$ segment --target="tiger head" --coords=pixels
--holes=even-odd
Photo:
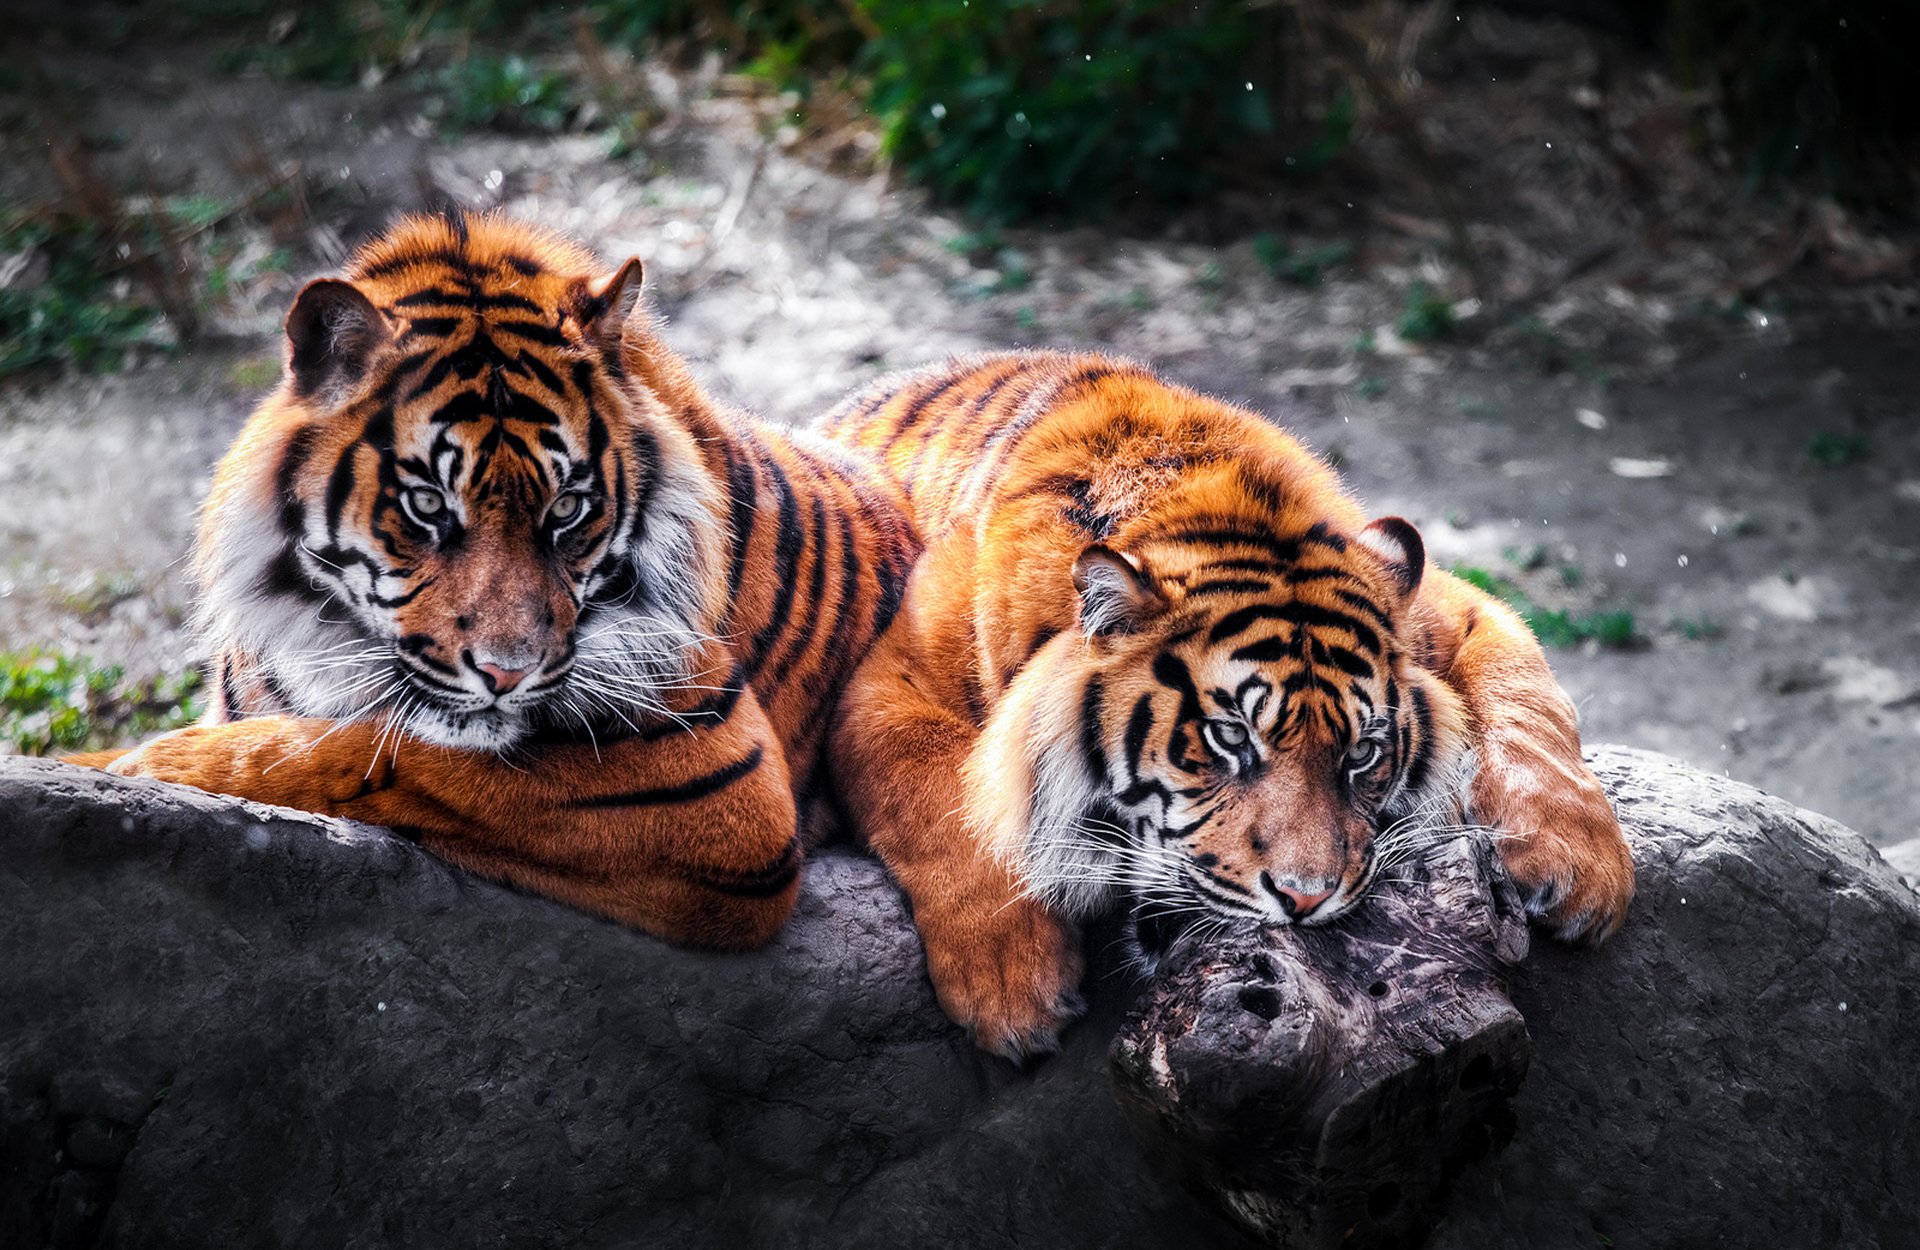
[[[540,729],[632,724],[659,710],[664,691],[691,680],[690,663],[712,622],[718,494],[694,440],[661,391],[688,382],[642,326],[629,326],[642,278],[637,259],[606,274],[578,247],[499,217],[411,217],[355,254],[342,277],[317,280],[301,291],[286,321],[286,374],[223,460],[203,517],[196,555],[204,628],[217,652],[245,668],[233,681],[257,692],[233,713],[270,709],[341,720],[383,715],[399,730],[446,746],[502,750]]]
[[[1262,518],[1227,518],[1149,531],[1087,546],[1072,566],[1078,621],[1036,651],[995,708],[966,770],[976,835],[1000,852],[1041,896],[1068,914],[1087,914],[1117,892],[1129,897],[1143,947],[1153,926],[1170,935],[1207,916],[1280,924],[1321,924],[1357,902],[1402,837],[1457,819],[1466,714],[1454,693],[1413,661],[1406,628],[1426,558],[1418,531],[1398,517],[1375,521],[1348,537],[1321,523],[1289,534]]]

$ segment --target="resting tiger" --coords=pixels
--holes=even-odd
[[[250,419],[218,469],[193,557],[215,681],[206,723],[159,738],[111,763],[113,770],[390,826],[465,867],[681,941],[738,948],[767,940],[790,912],[803,853],[796,815],[819,788],[827,703],[897,607],[916,540],[895,492],[861,457],[808,435],[786,435],[716,407],[635,309],[642,278],[637,259],[606,275],[580,248],[507,219],[451,215],[409,218],[355,255],[343,276],[307,285],[287,316],[287,376]]]
[[[1503,830],[1499,847],[1534,911],[1566,938],[1605,939],[1621,922],[1634,888],[1630,857],[1607,798],[1581,759],[1575,714],[1525,625],[1494,599],[1429,565],[1416,528],[1397,517],[1369,521],[1326,466],[1260,416],[1168,384],[1134,363],[1094,355],[988,355],[885,380],[829,415],[829,434],[881,458],[904,490],[926,545],[893,624],[855,674],[837,712],[830,753],[837,786],[854,822],[909,894],[940,1001],[985,1047],[1012,1058],[1049,1049],[1079,1009],[1077,922],[1117,892],[1131,897],[1140,941],[1150,949],[1167,921],[1196,915],[1319,925],[1352,906],[1386,864],[1438,829],[1468,818]]]

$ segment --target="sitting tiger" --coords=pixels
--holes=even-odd
[[[607,274],[579,247],[508,219],[451,215],[409,218],[355,254],[342,277],[308,284],[286,318],[287,371],[220,464],[194,552],[205,636],[213,649],[213,705],[203,724],[163,736],[111,762],[112,770],[394,827],[457,864],[671,938],[724,948],[756,945],[775,933],[791,909],[803,852],[796,817],[821,783],[826,706],[898,605],[916,542],[894,490],[857,455],[807,435],[786,435],[716,407],[635,309],[642,279],[637,259]]]
[[[1132,899],[1140,942],[1151,949],[1164,918],[1200,915],[1274,924],[1324,924],[1355,904],[1390,856],[1462,819],[1499,827],[1501,854],[1538,914],[1564,939],[1602,940],[1620,925],[1634,889],[1631,857],[1604,792],[1581,760],[1575,713],[1523,622],[1493,598],[1428,564],[1418,531],[1398,517],[1369,521],[1326,466],[1261,416],[1165,383],[1137,364],[1094,355],[1021,354],[980,357],[885,380],[829,415],[829,433],[882,459],[906,493],[925,543],[898,616],[857,672],[837,711],[830,760],[849,815],[910,896],[938,997],[982,1046],[1012,1058],[1050,1049],[1079,1008],[1076,922],[1119,892]]]

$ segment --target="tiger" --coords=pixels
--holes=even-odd
[[[802,823],[823,802],[826,707],[898,607],[918,539],[897,490],[863,455],[810,434],[761,424],[708,398],[641,306],[641,260],[608,271],[575,242],[503,216],[453,212],[406,217],[352,255],[342,274],[305,285],[285,319],[285,372],[219,463],[194,544],[199,629],[210,661],[209,708],[202,721],[121,754],[76,762],[388,827],[465,869],[686,944],[741,949],[768,941],[792,909],[804,855]]]
[[[894,620],[853,675],[834,716],[829,765],[852,824],[908,894],[939,1002],[982,1048],[1017,1061],[1057,1049],[1060,1030],[1082,1012],[1080,924],[1121,899],[1137,951],[1149,969],[1174,938],[1222,924],[1323,925],[1350,910],[1385,869],[1430,841],[1473,825],[1489,827],[1531,913],[1565,940],[1600,942],[1620,926],[1635,888],[1631,856],[1607,797],[1582,759],[1575,711],[1526,626],[1504,603],[1430,564],[1418,529],[1399,516],[1370,519],[1327,464],[1265,416],[1165,381],[1144,365],[1103,355],[1037,352],[975,356],[881,380],[825,417],[828,435],[881,461],[902,490],[925,545]]]

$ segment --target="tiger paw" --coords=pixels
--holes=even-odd
[[[1556,821],[1549,827],[1507,824],[1509,832],[1499,843],[1502,859],[1519,886],[1529,915],[1544,922],[1561,941],[1599,945],[1621,926],[1634,893],[1634,872],[1630,851],[1611,810],[1601,798],[1598,811],[1589,807],[1572,814],[1567,804],[1557,804]]]
[[[1059,1033],[1086,1010],[1078,987],[1082,969],[1077,930],[1029,899],[1017,898],[1008,903],[919,915],[918,924],[926,950],[929,973],[942,1007],[952,1019],[966,1027],[977,1045],[1017,1064],[1059,1050]]]

